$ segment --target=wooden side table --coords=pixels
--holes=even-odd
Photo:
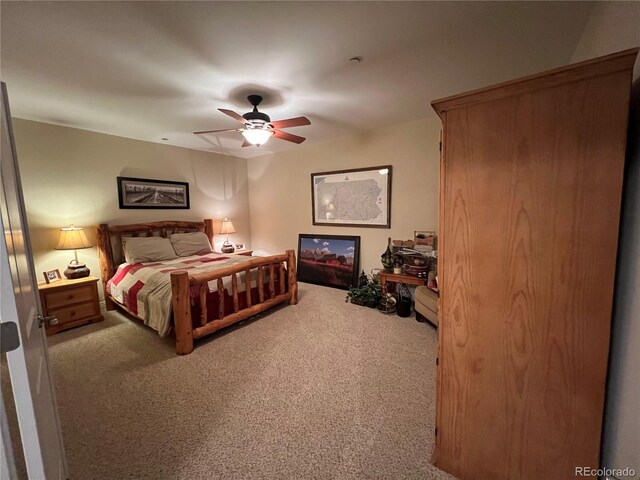
[[[247,256],[252,256],[253,252],[253,250],[243,250],[239,251],[236,251],[232,254],[236,255]]]
[[[63,280],[48,284],[43,284],[38,286],[44,316],[55,316],[58,321],[54,326],[47,322],[46,327],[46,335],[50,336],[63,330],[90,323],[95,323],[103,320],[100,310],[97,286],[98,278],[91,276],[80,279]]]
[[[381,287],[384,291],[390,291],[386,289],[386,283],[394,283],[402,282],[408,284],[419,286],[420,285],[426,285],[427,279],[405,274],[395,274],[391,272],[383,271],[378,273],[379,278]],[[395,291],[395,284],[393,287],[393,291]]]

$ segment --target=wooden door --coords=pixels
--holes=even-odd
[[[630,69],[550,86],[513,94],[491,93],[496,98],[444,112],[444,148],[441,202],[440,276],[441,284],[440,353],[437,425],[436,465],[462,479],[573,479],[576,467],[598,467],[604,399],[630,85]]]
[[[27,224],[20,179],[5,85],[1,82],[0,101],[2,112],[0,130],[1,153],[0,158],[0,224],[2,231],[0,238],[0,317],[2,322],[13,322],[17,324],[21,345],[6,354],[27,471],[29,478],[53,480],[68,478],[61,432],[48,358],[47,341],[37,292]]]

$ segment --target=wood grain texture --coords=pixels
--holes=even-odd
[[[298,303],[298,289],[296,267],[296,256],[294,250],[287,250],[286,252],[288,259],[287,258],[288,281],[288,287],[291,294],[289,301],[289,305],[294,305]]]
[[[386,292],[389,291],[390,293],[395,292],[395,285],[391,285],[387,287],[387,283],[391,283],[395,284],[401,282],[412,285],[426,285],[428,279],[424,278],[419,278],[419,277],[406,274],[395,274],[391,272],[383,271],[378,273],[381,289]],[[391,287],[391,291],[386,289]]]
[[[253,254],[253,250],[249,249],[247,250],[242,250],[233,252],[232,255],[248,256],[252,256]]]
[[[245,273],[245,288],[246,304],[247,308],[252,306],[251,285],[251,270],[246,268]]]
[[[209,241],[213,249],[214,248],[215,250],[214,243],[214,226],[213,219],[204,219],[204,233],[206,234]]]
[[[237,276],[234,272],[231,277],[232,281],[232,291],[233,303],[234,313],[237,313],[239,310],[238,286]]]
[[[218,318],[223,319],[225,315],[225,291],[222,277],[219,277],[217,281],[218,304],[219,309],[218,314]]]
[[[270,264],[269,265],[269,290],[270,298],[274,298],[275,296],[275,271],[274,264],[272,263]]]
[[[275,298],[266,300],[265,302],[254,305],[252,307],[243,309],[238,312],[232,313],[221,319],[215,320],[208,323],[204,326],[195,328],[193,331],[194,338],[198,339],[215,332],[225,327],[248,318],[269,309],[278,304],[288,301],[290,297],[290,291],[285,294],[276,296]]]
[[[204,231],[205,227],[205,222],[185,221],[160,221],[156,222],[152,222],[121,225],[112,225],[109,228],[111,234],[124,234],[129,235],[152,232],[159,232],[163,230],[187,230]]]
[[[191,284],[198,284],[219,278],[229,276],[247,269],[252,269],[256,267],[268,265],[274,262],[284,261],[288,259],[288,254],[281,254],[264,257],[247,257],[247,260],[241,264],[236,264],[208,272],[197,273],[190,275],[190,280]]]
[[[200,287],[200,293],[199,291],[200,299],[200,307],[201,313],[200,324],[204,326],[207,322],[208,313],[207,308],[207,298],[208,288],[207,284],[202,284]]]
[[[444,112],[460,108],[468,108],[480,103],[497,100],[510,96],[530,93],[539,89],[554,87],[595,77],[620,72],[628,72],[633,67],[639,48],[633,48],[606,56],[555,69],[465,93],[433,101],[431,105],[442,119]]]
[[[53,309],[73,304],[86,302],[92,300],[95,280],[91,284],[68,286],[56,290],[52,289],[45,290],[47,299],[47,307]]]
[[[172,302],[174,322],[174,328],[176,340],[176,353],[179,355],[185,355],[191,353],[194,347],[192,326],[190,297],[189,276],[187,271],[182,270],[170,273],[172,292]]]
[[[444,265],[446,248],[443,248],[442,243],[446,234],[444,227],[446,220],[445,211],[446,173],[446,145],[444,141],[444,132],[446,129],[446,112],[442,116],[442,129],[440,133],[440,161],[439,184],[439,231],[438,264],[441,266],[437,269],[440,302],[438,312],[438,351],[436,371],[436,430],[434,450],[432,456],[432,462],[438,466],[439,440],[438,427],[441,423],[442,392],[441,379],[440,359],[442,358],[443,332],[441,327],[442,307],[443,298],[446,294],[441,287],[445,284],[446,271],[443,270],[442,265]]]
[[[54,283],[38,286],[39,293],[43,316],[47,317],[52,316],[59,320],[55,326],[48,321],[45,326],[47,336],[53,335],[61,331],[78,326],[102,321],[103,317],[100,310],[97,284],[98,278],[91,276],[80,279],[68,280],[62,280]]]
[[[96,246],[99,258],[99,264],[101,272],[101,279],[105,300],[105,306],[107,311],[113,310],[116,308],[114,303],[108,294],[106,287],[108,280],[112,278],[115,273],[115,268],[113,258],[113,254],[109,232],[109,228],[107,224],[100,224],[95,226],[97,238],[97,242]]]
[[[259,299],[259,303],[263,303],[264,301],[264,275],[263,266],[259,265],[257,269],[258,273],[258,283]]]
[[[286,292],[285,273],[285,269],[283,261],[278,263],[279,277],[279,287],[280,291],[279,294],[281,295],[285,293]]]
[[[584,71],[577,77],[554,70],[552,83],[539,76],[528,82],[505,85],[509,92],[446,110],[441,181],[439,284],[441,288],[437,423],[435,463],[461,479],[573,478],[575,466],[598,467],[607,365],[632,63],[624,59],[624,71],[591,61],[595,74]]]

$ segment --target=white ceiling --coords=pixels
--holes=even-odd
[[[228,108],[241,113],[251,110],[245,98],[248,93],[262,93],[266,99],[261,107],[273,120],[306,115],[313,125],[287,130],[315,142],[434,115],[427,104],[434,99],[567,64],[578,43],[594,4],[583,2],[199,2],[1,2],[1,79],[7,83],[12,112],[16,117],[69,126],[132,138],[248,157],[300,147],[274,138],[263,147],[241,148],[242,138],[238,133],[195,137],[192,131],[236,127],[235,122],[215,109]],[[352,66],[347,59],[362,56],[362,64]]]

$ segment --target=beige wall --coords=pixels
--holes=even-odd
[[[640,1],[607,1],[596,3],[571,61],[576,62],[585,60],[632,48],[640,47]],[[636,61],[634,72],[634,78],[640,77],[640,61]]]
[[[130,139],[14,118],[13,123],[29,225],[32,236],[36,272],[42,281],[41,272],[58,268],[62,273],[74,252],[54,250],[59,228],[70,224],[85,227],[90,240],[96,240],[92,226],[97,223],[119,224],[163,220],[200,220],[210,217],[218,221],[227,216],[232,220],[238,233],[229,237],[233,241],[250,241],[250,227],[246,160],[233,157]],[[121,210],[118,206],[116,176],[126,176],[169,180],[188,181],[190,185],[191,208],[187,210]],[[96,249],[78,250],[79,259],[87,264],[93,275],[100,276]],[[224,238],[218,234],[214,242],[221,244]]]
[[[440,122],[434,118],[376,130],[360,136],[350,136],[328,142],[301,146],[293,150],[248,160],[252,242],[253,248],[273,253],[289,248],[297,248],[298,233],[357,235],[361,236],[361,267],[368,273],[374,268],[381,268],[380,257],[387,245],[387,238],[402,239],[412,238],[414,230],[437,230],[439,153],[438,149]],[[312,226],[310,173],[382,165],[393,165],[392,192],[391,229]]]
[[[634,97],[630,127],[624,194],[614,312],[603,442],[603,466],[609,468],[633,468],[636,472],[635,479],[640,479],[640,416],[638,412],[640,402],[640,294],[640,203],[640,59],[636,59],[634,72],[635,82]],[[640,2],[603,2],[596,5],[572,61],[579,61],[626,49],[640,46]]]

